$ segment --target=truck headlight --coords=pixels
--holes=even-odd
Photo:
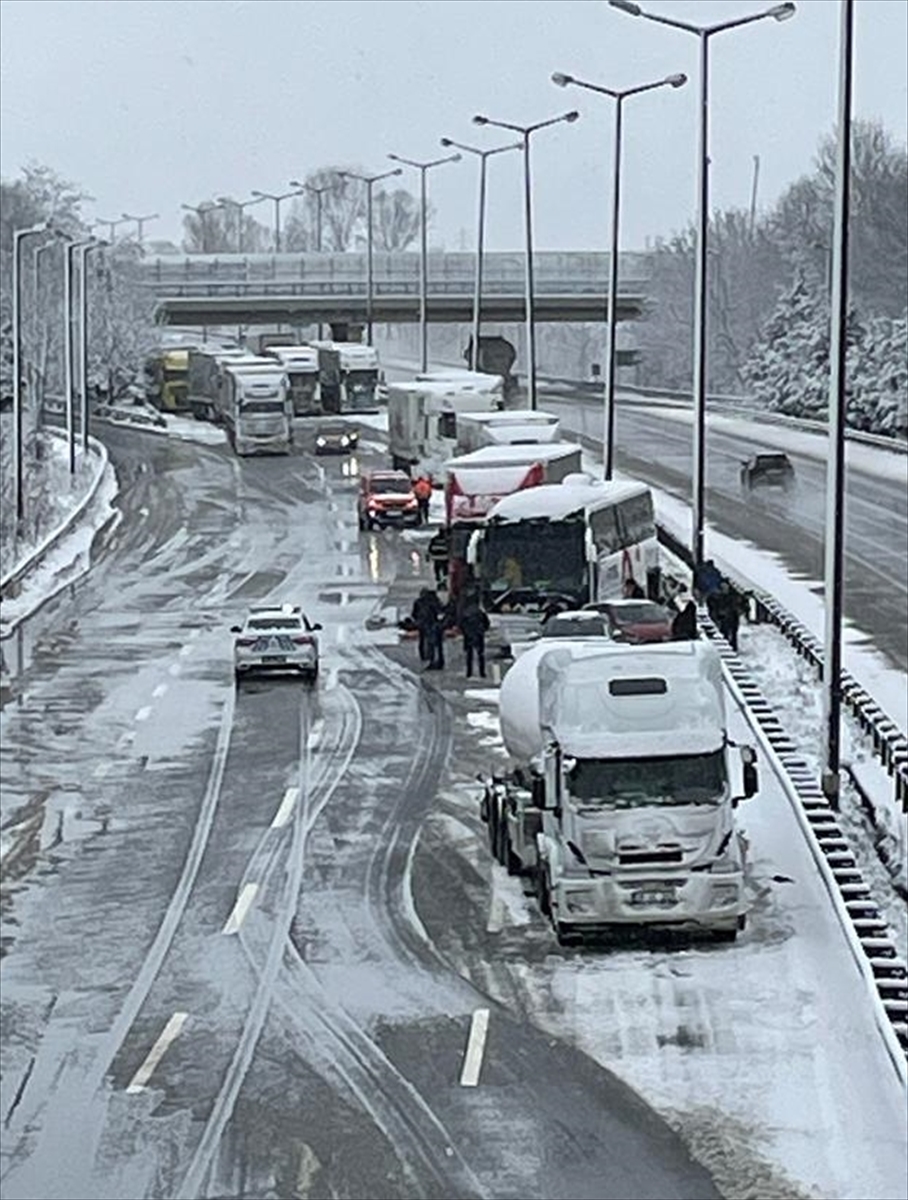
[[[323,446],[327,443],[323,437],[316,437],[316,446]]]
[[[596,892],[591,889],[574,889],[565,892],[564,897],[566,910],[571,913],[588,913],[596,910]]]
[[[342,446],[347,446],[350,440],[347,435],[343,435],[340,440]]]
[[[737,884],[731,883],[714,883],[711,887],[713,902],[716,907],[729,907],[737,903],[739,896],[739,888]]]

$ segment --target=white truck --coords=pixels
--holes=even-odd
[[[321,410],[324,414],[349,414],[378,411],[378,393],[380,378],[380,365],[377,348],[360,343],[316,341],[311,344],[318,354]]]
[[[238,456],[266,453],[290,453],[292,444],[291,407],[288,378],[282,367],[271,359],[261,359],[251,362],[246,361],[224,364],[217,406],[217,418],[225,427],[229,442]]]
[[[317,416],[322,413],[319,388],[319,371],[318,352],[315,347],[307,345],[296,345],[292,346],[269,346],[266,353],[280,363],[288,377],[293,415],[298,417]]]
[[[488,446],[520,444],[525,445],[558,442],[561,422],[557,416],[543,411],[510,409],[488,413],[464,413],[457,417],[457,438],[456,455],[464,455]]]
[[[207,343],[200,346],[189,348],[187,366],[188,408],[198,420],[216,421],[218,399],[221,387],[222,369],[227,362],[252,361],[262,361],[239,347],[228,348],[216,343]]]
[[[680,642],[641,647],[591,640],[540,643],[516,661],[500,689],[500,731],[510,758],[508,771],[487,780],[480,807],[494,855],[512,874],[532,874],[540,907],[563,944],[589,933],[646,926],[711,932],[719,940],[733,940],[744,926],[749,905],[745,891],[746,842],[735,823],[735,806],[758,791],[754,750],[734,745],[727,735],[721,661],[708,642]]]
[[[500,380],[494,379],[491,385],[492,390],[479,390],[473,386],[461,387],[457,382],[409,382],[388,384],[387,391],[389,449],[394,469],[409,471],[414,468],[435,477],[456,447],[457,417],[462,412],[494,411],[500,401]]]

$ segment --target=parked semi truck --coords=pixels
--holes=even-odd
[[[348,414],[377,411],[380,370],[378,352],[374,347],[358,343],[319,341],[311,343],[318,355],[321,408],[324,414]]]
[[[550,918],[559,942],[570,942],[587,933],[642,926],[709,931],[721,940],[733,940],[744,926],[749,904],[745,892],[746,841],[734,822],[738,802],[757,793],[755,754],[750,746],[737,746],[728,738],[721,664],[717,651],[707,642],[668,643],[647,647],[567,640],[539,644],[520,657],[505,677],[500,690],[500,727],[510,761],[508,770],[487,780],[480,805],[493,853],[511,873],[532,875],[541,912]]]
[[[494,411],[500,402],[500,381],[491,379],[488,390],[459,386],[457,382],[431,381],[388,384],[387,391],[389,449],[394,469],[408,471],[414,468],[431,476],[438,476],[445,461],[450,458],[456,446],[456,422],[459,414],[468,411]]]
[[[251,363],[247,361],[228,363],[223,368],[217,407],[217,418],[225,427],[230,444],[239,456],[275,453],[290,453],[292,444],[291,404],[289,396],[289,382],[282,368],[269,359],[260,359]]]
[[[518,444],[522,445],[551,443],[559,441],[560,419],[553,414],[537,410],[506,409],[489,413],[465,413],[458,415],[456,455],[464,455],[488,446]]]
[[[239,347],[226,348],[219,344],[208,343],[189,349],[187,374],[188,384],[188,408],[197,419],[215,421],[217,417],[217,407],[221,384],[222,367],[228,362],[249,361],[261,361]]]
[[[265,355],[272,357],[282,365],[288,377],[293,414],[298,417],[320,415],[322,411],[319,384],[319,362],[318,351],[314,346],[306,345],[269,346]]]
[[[189,409],[188,362],[190,350],[185,347],[162,347],[147,357],[144,369],[146,392],[151,403],[161,411],[175,413],[185,412]]]

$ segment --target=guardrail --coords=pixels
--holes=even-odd
[[[0,597],[4,598],[13,594],[27,574],[53,550],[79,520],[94,499],[104,475],[108,460],[106,448],[98,441],[90,436],[89,443],[93,454],[97,456],[99,463],[94,479],[86,494],[60,525],[31,552],[0,579]],[[61,436],[56,430],[49,430],[56,438]]]

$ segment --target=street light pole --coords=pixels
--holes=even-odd
[[[620,182],[622,155],[622,119],[623,103],[628,97],[667,86],[678,89],[688,81],[685,74],[675,74],[657,81],[621,90],[616,90],[582,81],[561,73],[554,73],[551,80],[559,87],[572,85],[611,97],[616,101],[615,110],[612,208],[607,321],[607,354],[604,405],[603,466],[604,480],[613,480],[616,457],[615,440],[616,408],[615,389],[617,354],[617,301],[619,258]]]
[[[98,219],[92,222],[92,228],[98,225],[104,225],[108,226],[109,234],[109,241],[112,245],[115,239],[115,233],[116,229],[119,225],[136,218],[127,217],[125,214],[119,219],[114,220]]]
[[[694,418],[692,499],[693,518],[692,553],[695,569],[704,562],[706,391],[707,369],[707,246],[709,193],[708,188],[708,98],[709,40],[713,35],[769,18],[781,21],[794,16],[797,7],[791,2],[778,4],[761,12],[705,27],[647,12],[631,0],[609,0],[610,6],[631,15],[636,16],[689,33],[699,39],[699,83],[697,241],[695,265],[693,370],[693,396]]]
[[[202,243],[201,253],[208,253],[208,238],[206,237],[207,227],[206,217],[224,205],[208,202],[198,206],[193,206],[184,203],[180,205],[182,209],[193,213],[198,217]]]
[[[283,200],[300,194],[299,189],[279,195],[262,192],[252,188],[251,195],[259,199],[270,199],[274,203],[275,221],[275,234],[274,239],[275,245],[274,249],[276,254],[281,253],[281,238],[280,205]]]
[[[838,808],[840,777],[841,701],[841,646],[844,582],[844,478],[845,471],[846,376],[851,149],[853,38],[853,0],[842,0],[841,7],[837,151],[834,190],[834,238],[832,250],[829,409],[829,448],[828,452],[825,554],[825,645],[822,678],[825,733],[825,757],[821,787],[833,807]]]
[[[240,202],[228,197],[217,197],[218,204],[226,208],[233,207],[237,214],[237,253],[241,255],[244,251],[244,212],[245,208],[259,203],[266,198],[264,194],[258,193],[253,193],[254,199]]]
[[[20,283],[21,265],[20,261],[21,245],[28,236],[44,233],[48,227],[47,222],[41,222],[23,229],[13,231],[12,293],[13,365],[14,452],[14,478],[16,525],[17,535],[21,533],[25,514],[24,491],[23,435],[23,406],[21,390],[21,310]]]
[[[137,226],[137,243],[141,248],[143,241],[143,230],[145,223],[152,220],[159,219],[159,214],[155,213],[143,216],[134,216],[124,212],[121,217],[125,221],[135,221]]]
[[[79,245],[77,252],[79,257],[80,356],[80,397],[81,439],[83,456],[88,455],[89,445],[88,367],[88,316],[87,293],[87,256],[92,250],[104,248],[108,243],[101,240],[93,240]]]
[[[430,169],[447,163],[460,161],[462,156],[458,153],[439,159],[428,161],[418,161],[389,153],[388,158],[412,167],[420,171],[420,203],[421,225],[420,252],[420,350],[421,372],[426,373],[428,364],[427,271],[427,227],[428,223],[427,206],[427,173]]]
[[[43,414],[45,391],[45,372],[47,353],[47,320],[45,315],[41,313],[40,276],[40,261],[42,254],[53,249],[59,245],[59,239],[66,237],[61,231],[54,229],[55,238],[35,248],[33,252],[33,262],[34,284],[33,291],[34,303],[33,307],[34,319],[32,326],[32,339],[36,358],[40,358],[40,363],[32,363],[33,392],[36,408],[36,428]]]
[[[366,184],[367,194],[367,299],[366,304],[367,344],[372,345],[373,309],[373,185],[380,181],[403,173],[400,167],[378,175],[366,176],[348,171],[339,171],[338,174],[341,178],[357,180]]]
[[[439,143],[444,147],[454,147],[480,157],[478,221],[473,310],[473,324],[471,344],[471,370],[479,371],[479,344],[481,321],[481,304],[483,275],[485,211],[487,164],[488,158],[503,152],[522,148],[521,142],[484,150],[442,136]]]
[[[291,180],[289,186],[316,195],[316,252],[321,253],[323,249],[322,240],[322,195],[331,190],[330,186],[317,188],[303,181],[295,181]]]
[[[529,126],[524,126],[495,120],[483,115],[476,115],[472,118],[474,124],[504,129],[519,134],[522,139],[524,166],[524,200],[526,260],[525,310],[526,324],[528,393],[528,405],[533,410],[537,409],[534,289],[532,218],[532,199],[530,153],[530,140],[532,134],[543,128],[564,122],[572,123],[578,119],[580,114],[575,110]]]

